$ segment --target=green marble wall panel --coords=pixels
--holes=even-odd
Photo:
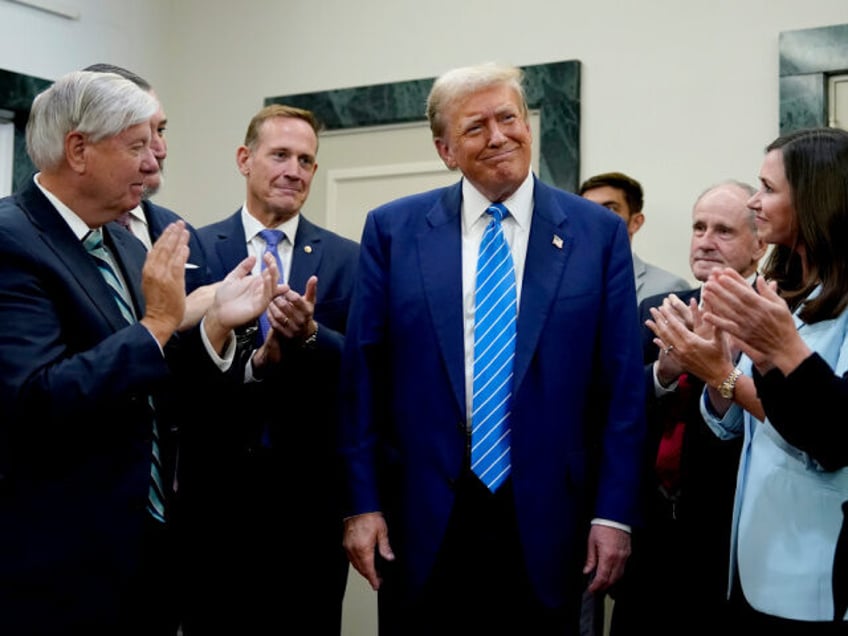
[[[525,74],[525,89],[529,107],[540,112],[539,176],[543,181],[569,191],[576,191],[579,181],[580,71],[579,60],[521,67]],[[434,78],[424,79],[325,91],[268,97],[264,101],[265,105],[281,103],[308,109],[316,114],[327,130],[331,130],[413,122],[426,119],[425,110],[427,97]]]
[[[52,81],[0,69],[0,109],[14,112],[14,153],[12,186],[15,191],[26,178],[35,170],[26,151],[25,128],[32,101],[37,94],[49,86]]]
[[[830,75],[848,73],[848,24],[782,32],[779,37],[780,69],[780,134],[806,127],[826,126],[828,121],[827,84]]]

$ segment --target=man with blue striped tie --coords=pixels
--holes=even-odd
[[[27,150],[39,171],[14,195],[0,200],[0,390],[0,634],[156,635],[166,633],[157,622],[162,572],[148,572],[149,540],[168,520],[162,497],[166,485],[159,471],[156,440],[159,413],[155,399],[161,387],[183,373],[217,384],[236,353],[232,327],[262,314],[276,291],[275,270],[263,277],[251,277],[252,257],[230,274],[198,327],[176,335],[185,310],[185,265],[189,256],[188,233],[181,221],[168,226],[150,251],[124,231],[112,231],[108,224],[140,202],[145,177],[158,169],[150,147],[150,119],[157,107],[155,99],[127,80],[111,73],[74,72],[64,76],[34,99],[27,128]]]
[[[543,184],[531,171],[531,132],[520,69],[489,64],[450,70],[434,82],[426,107],[435,145],[443,162],[463,177],[456,185],[406,197],[371,210],[366,220],[345,345],[341,449],[345,460],[348,489],[344,543],[353,566],[379,591],[379,636],[577,634],[582,592],[604,590],[621,576],[630,548],[630,528],[636,521],[644,426],[641,349],[632,261],[624,221],[581,198]]]

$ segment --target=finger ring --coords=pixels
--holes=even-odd
[[[289,317],[288,316],[284,316],[283,325],[284,327],[288,326],[289,321]]]
[[[662,350],[663,355],[667,355],[674,349],[674,345],[669,345]]]
[[[669,323],[668,319],[663,319],[663,323],[664,325],[668,325]]]

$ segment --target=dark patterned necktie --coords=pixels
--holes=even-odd
[[[98,228],[90,232],[83,240],[84,247],[94,260],[101,274],[111,290],[115,301],[128,325],[135,323],[136,319],[129,292],[118,275],[111,256],[104,245],[103,241],[102,230]],[[147,508],[149,513],[158,521],[165,522],[165,497],[161,479],[162,469],[160,457],[158,429],[154,410],[153,427],[151,469]],[[152,399],[149,398],[151,409],[153,409]]]

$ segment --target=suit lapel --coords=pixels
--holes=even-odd
[[[216,273],[219,280],[224,278],[231,270],[247,256],[246,238],[239,211],[230,217],[224,225],[222,230],[217,235],[217,240],[214,246],[216,256],[220,264],[220,270]]]
[[[463,317],[460,209],[461,203],[461,188],[459,184],[446,190],[444,195],[426,215],[426,225],[416,238],[416,247],[421,265],[422,282],[436,337],[460,411],[465,414],[464,336]]]
[[[287,282],[291,288],[301,294],[305,293],[306,283],[309,277],[316,273],[323,256],[323,247],[319,229],[301,215],[298,223],[298,227],[293,246],[292,257],[289,278]]]
[[[514,392],[517,393],[537,347],[552,304],[559,291],[565,266],[573,247],[573,237],[567,227],[567,216],[561,205],[552,195],[552,190],[536,179],[534,193],[534,207],[525,263],[517,328]]]
[[[40,238],[56,259],[64,264],[72,277],[78,282],[81,292],[91,300],[92,308],[103,317],[104,321],[115,331],[124,327],[126,323],[116,303],[111,290],[93,260],[65,221],[34,183],[30,180],[19,195],[22,205],[27,212],[33,224],[40,231]],[[138,264],[135,289],[131,291],[138,307],[138,301],[141,297],[140,284],[141,264]],[[115,255],[125,274],[134,268],[124,266],[120,255]]]

